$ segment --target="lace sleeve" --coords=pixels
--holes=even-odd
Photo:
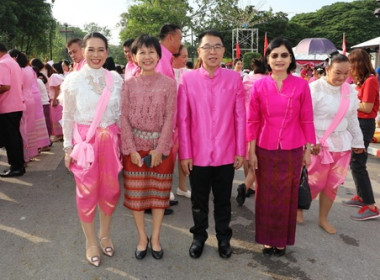
[[[114,84],[115,89],[114,90],[119,93],[117,96],[117,103],[116,101],[117,106],[115,106],[114,114],[116,121],[117,124],[120,128],[121,122],[120,124],[121,110],[121,97],[123,85],[123,80],[118,73],[112,73],[113,71],[111,73],[113,74]]]
[[[121,93],[121,115],[120,119],[121,135],[121,150],[123,155],[128,155],[134,152],[136,152],[136,146],[134,142],[132,131],[132,127],[129,120],[129,112],[131,104],[130,105],[129,96],[129,90],[128,81],[124,83]]]
[[[351,145],[352,148],[365,148],[364,143],[363,136],[359,123],[357,115],[357,111],[356,109],[359,102],[355,94],[354,98],[351,98],[351,102],[355,105],[351,107],[353,108],[349,110],[347,118],[348,124],[347,129],[353,137]],[[356,93],[352,93],[350,94],[354,94]]]
[[[76,110],[76,106],[74,90],[72,89],[71,80],[68,76],[67,79],[62,83],[61,88],[62,91],[61,98],[63,109],[62,122],[62,126],[64,138],[64,142],[63,146],[66,147],[72,146],[72,142],[74,125],[74,115]]]

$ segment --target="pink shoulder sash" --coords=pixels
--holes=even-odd
[[[74,139],[76,143],[73,148],[71,155],[72,159],[76,160],[78,166],[82,167],[84,169],[88,169],[94,161],[94,153],[93,146],[89,142],[94,136],[97,128],[99,124],[110,99],[111,92],[111,88],[113,83],[113,79],[111,73],[107,70],[105,70],[105,77],[106,85],[98,102],[96,110],[94,119],[91,124],[89,130],[87,131],[86,138],[84,141],[80,135],[78,129],[77,124],[75,124],[73,135]]]
[[[350,102],[350,88],[349,84],[345,83],[341,86],[340,97],[341,95],[338,111],[334,117],[331,123],[328,128],[325,132],[323,136],[320,140],[320,141],[322,148],[322,158],[321,163],[324,164],[329,164],[333,162],[335,162],[334,161],[329,151],[328,145],[326,141],[331,134],[336,128],[342,120],[346,114],[349,108]]]

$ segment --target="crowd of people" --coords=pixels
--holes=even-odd
[[[302,166],[308,168],[310,186],[313,200],[319,193],[319,226],[331,235],[338,231],[327,219],[339,188],[344,181],[350,166],[358,194],[342,204],[361,208],[351,218],[355,220],[364,220],[379,217],[367,168],[367,149],[375,130],[375,121],[379,108],[379,82],[365,50],[359,49],[352,51],[348,57],[338,53],[332,53],[324,64],[312,69],[304,68],[304,76],[293,75],[297,65],[290,43],[284,37],[272,40],[262,58],[252,60],[252,72],[248,75],[243,73],[241,60],[234,60],[234,71],[220,66],[225,52],[224,38],[220,32],[208,29],[198,36],[198,60],[193,70],[187,67],[188,56],[186,47],[181,44],[182,32],[179,26],[168,23],[161,28],[159,38],[144,35],[124,41],[123,50],[128,63],[122,72],[109,57],[108,41],[101,33],[93,32],[80,39],[72,39],[65,45],[73,63],[66,61],[52,65],[35,58],[29,62],[25,54],[16,50],[7,51],[4,45],[0,43],[0,146],[5,147],[10,167],[0,177],[23,176],[26,163],[57,141],[63,141],[65,165],[75,177],[77,210],[85,238],[86,258],[91,265],[99,266],[101,261],[98,244],[104,255],[113,257],[115,250],[111,237],[111,219],[121,194],[118,175],[122,170],[124,186],[124,206],[132,212],[137,234],[136,259],[145,259],[150,245],[151,256],[156,259],[163,259],[164,251],[160,242],[161,227],[165,215],[174,213],[170,206],[178,204],[172,191],[174,168],[178,157],[178,173],[177,194],[191,199],[193,224],[190,231],[194,237],[189,249],[190,258],[200,258],[208,235],[209,196],[213,195],[215,227],[219,256],[226,259],[231,256],[231,196],[235,171],[244,165],[245,181],[237,187],[236,201],[241,207],[248,196],[255,195],[255,241],[263,245],[262,252],[264,256],[282,256],[286,254],[286,247],[295,243],[296,224],[304,221],[303,211],[298,208],[298,191]],[[152,232],[148,233],[145,226],[145,214],[152,214]],[[94,219],[98,208],[100,229],[96,235]],[[185,186],[189,177],[191,191]]]

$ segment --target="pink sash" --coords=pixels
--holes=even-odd
[[[345,83],[341,86],[340,96],[341,96],[339,108],[330,125],[324,134],[320,141],[322,148],[322,158],[321,163],[324,164],[329,164],[333,162],[335,162],[334,161],[329,151],[328,145],[326,140],[330,135],[336,128],[342,120],[346,114],[349,108],[350,102],[350,89],[349,84]]]
[[[111,88],[113,83],[113,79],[111,74],[108,70],[104,70],[105,74],[106,85],[98,102],[96,110],[94,119],[90,126],[89,130],[87,131],[86,138],[84,141],[80,135],[78,129],[77,124],[75,124],[73,135],[76,145],[74,145],[71,155],[71,158],[77,161],[77,165],[84,169],[88,169],[94,161],[94,151],[93,147],[89,142],[94,136],[97,128],[100,122],[108,103],[111,93]]]

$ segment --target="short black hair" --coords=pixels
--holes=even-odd
[[[40,59],[36,58],[35,58],[31,60],[31,65],[38,70],[38,72],[42,70],[44,68],[44,64]]]
[[[178,25],[169,23],[171,24],[166,24],[161,27],[159,34],[159,39],[161,40],[165,38],[168,34],[176,32],[178,30],[182,31],[181,30],[181,29]]]
[[[203,38],[203,37],[207,35],[216,37],[220,38],[220,41],[221,39],[223,46],[224,44],[224,39],[222,33],[216,30],[208,30],[204,31],[198,35],[198,44],[199,46],[201,42]]]
[[[126,40],[125,40],[123,44],[123,47],[130,47],[134,41],[136,39],[131,38]]]
[[[21,68],[25,68],[28,64],[28,60],[26,55],[18,50],[14,49],[12,49],[8,52],[11,57],[16,58],[17,63],[18,63]]]
[[[277,38],[273,39],[269,44],[268,48],[266,49],[265,56],[265,65],[269,72],[272,70],[267,62],[267,60],[272,50],[281,46],[285,46],[285,47],[289,53],[290,54],[291,62],[287,70],[287,73],[289,73],[297,68],[295,57],[290,43],[287,39],[280,37]]]
[[[349,58],[348,57],[344,55],[339,53],[338,51],[333,51],[335,52],[330,53],[327,59],[326,60],[326,66],[328,67],[332,65],[334,63],[349,62]]]
[[[104,68],[110,71],[115,70],[116,70],[116,66],[113,58],[111,57],[107,57],[105,63],[103,64],[103,68]]]
[[[254,74],[264,74],[266,73],[266,69],[265,64],[263,57],[259,57],[261,58],[253,58],[251,62],[251,66],[253,71],[254,71]]]
[[[92,38],[97,38],[102,40],[105,44],[106,49],[108,50],[108,41],[106,37],[102,34],[98,32],[92,32],[90,33],[89,33],[83,38],[83,42],[82,47],[85,48],[88,40]]]
[[[242,59],[239,58],[235,58],[233,62],[234,67],[238,61],[242,62]]]
[[[7,49],[4,44],[0,43],[0,52],[6,53],[7,51]]]
[[[56,72],[59,74],[64,74],[64,72],[62,66],[62,61],[59,62],[55,63],[51,66],[56,70]]]
[[[134,55],[136,55],[138,50],[139,49],[143,46],[150,47],[154,47],[160,59],[161,57],[161,47],[159,42],[158,39],[152,36],[146,34],[142,34],[134,41],[131,47],[131,53]]]
[[[82,39],[78,38],[74,38],[72,39],[71,39],[67,42],[66,47],[67,48],[69,48],[72,44],[76,43],[77,44],[81,47],[82,47]]]

